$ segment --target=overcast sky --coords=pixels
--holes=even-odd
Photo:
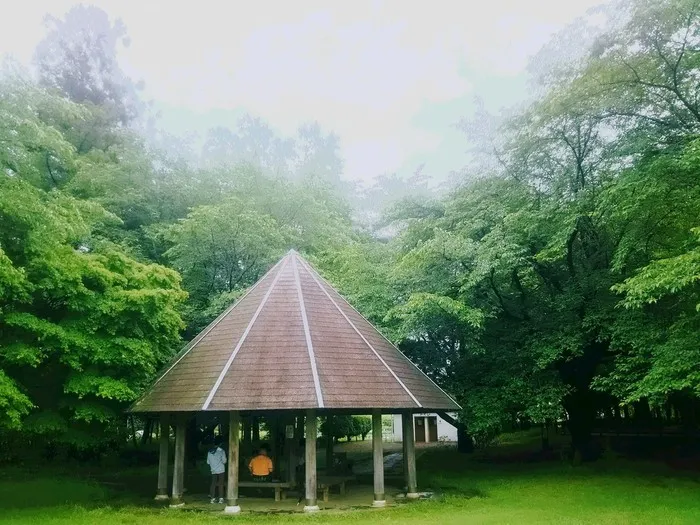
[[[520,100],[527,94],[524,71],[528,59],[556,32],[601,0],[528,1],[516,0],[459,1],[359,0],[332,1],[292,0],[233,2],[195,1],[97,0],[90,2],[125,22],[132,44],[119,57],[132,78],[146,82],[145,97],[156,101],[163,114],[162,125],[171,132],[202,131],[212,125],[232,125],[243,110],[262,117],[282,133],[291,135],[300,123],[316,119],[324,129],[336,131],[342,142],[346,178],[366,181],[382,173],[411,174],[419,164],[425,163],[425,174],[443,180],[449,171],[460,169],[467,160],[465,139],[453,124],[470,113],[476,94],[493,110]],[[34,47],[43,35],[43,14],[63,15],[75,2],[63,0],[27,0],[13,3],[11,20],[0,33],[0,50],[29,63]]]

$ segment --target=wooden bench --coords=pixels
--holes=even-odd
[[[331,475],[322,475],[324,476],[319,476],[317,485],[318,489],[323,491],[323,501],[328,503],[329,497],[329,492],[331,487],[335,486],[339,486],[340,495],[343,496],[346,494],[346,482],[355,480],[355,476],[345,475],[339,475],[335,476]]]
[[[280,501],[286,497],[286,493],[283,489],[293,488],[296,485],[290,482],[264,481],[239,481],[238,487],[249,488],[274,488],[275,494],[275,501]]]

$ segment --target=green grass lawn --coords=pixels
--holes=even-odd
[[[117,490],[111,485],[87,480],[69,472],[52,474],[13,469],[7,470],[0,475],[0,522],[75,525],[105,523],[144,525],[178,523],[220,523],[232,519],[239,523],[273,524],[284,523],[318,523],[341,524],[357,523],[414,524],[425,523],[437,525],[462,524],[594,523],[599,524],[700,524],[700,480],[697,475],[674,471],[660,464],[641,463],[613,460],[575,467],[559,461],[532,463],[485,462],[483,456],[463,456],[452,450],[425,450],[419,459],[418,469],[420,486],[438,491],[440,496],[431,501],[419,501],[383,509],[364,509],[348,511],[326,511],[315,515],[250,513],[231,517],[212,512],[199,512],[156,508],[150,500],[156,472],[152,469],[134,469],[128,474],[142,481]]]

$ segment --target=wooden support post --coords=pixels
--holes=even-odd
[[[317,504],[317,483],[316,460],[317,422],[316,413],[314,409],[307,410],[306,419],[305,454],[305,467],[306,486],[305,490],[306,502],[304,509],[305,512],[312,512],[320,510]]]
[[[419,497],[417,490],[415,450],[414,428],[413,417],[409,411],[402,414],[403,432],[404,447],[405,452],[404,461],[404,465],[407,491],[406,498],[415,499]]]
[[[430,442],[429,429],[429,419],[426,415],[426,417],[424,417],[424,423],[423,427],[424,431],[424,440],[425,444]]]
[[[372,413],[372,430],[373,452],[374,480],[374,496],[373,507],[384,507],[386,504],[385,498],[384,479],[383,441],[382,430],[382,421],[381,410],[375,408]]]
[[[176,419],[175,430],[175,443],[172,494],[170,507],[179,507],[184,505],[183,499],[184,485],[185,451],[187,416],[180,413]]]
[[[332,415],[328,415],[326,419],[326,469],[325,467],[326,473],[330,475],[333,471],[333,456],[334,450],[333,427],[334,419]]]
[[[159,442],[160,446],[159,457],[158,478],[157,493],[154,500],[161,501],[168,500],[168,482],[167,478],[168,472],[169,444],[170,414],[166,413],[162,413],[160,417],[160,421]]]
[[[228,467],[226,497],[226,505],[224,512],[228,514],[232,514],[239,513],[241,509],[237,502],[238,498],[239,480],[239,452],[240,430],[240,413],[236,411],[231,411],[229,415],[228,458]]]
[[[402,414],[401,417],[402,439],[402,448],[403,466],[404,480],[408,480],[407,458],[408,454],[407,449],[407,441],[406,437],[405,432],[406,425],[404,420],[407,416]]]
[[[273,476],[277,477],[279,470],[279,449],[278,444],[279,416],[275,415],[272,415],[267,419],[268,423],[269,442],[268,446],[269,448],[268,452],[273,462],[274,471],[273,472]]]

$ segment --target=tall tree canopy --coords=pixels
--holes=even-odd
[[[605,23],[594,28],[583,21],[559,34],[532,64],[538,83],[533,101],[500,121],[480,110],[475,122],[462,123],[474,142],[486,146],[490,157],[465,171],[471,175],[448,195],[431,199],[420,169],[406,188],[387,176],[365,192],[364,201],[384,205],[394,197],[406,197],[359,227],[349,202],[364,202],[343,179],[338,137],[314,124],[302,125],[294,138],[281,138],[263,120],[245,116],[235,129],[215,128],[206,137],[200,156],[182,157],[156,149],[129,126],[137,112],[134,86],[118,68],[116,49],[126,32],[97,8],[76,8],[53,26],[37,51],[41,82],[3,78],[0,93],[0,425],[78,444],[100,436],[184,339],[192,336],[234,300],[289,248],[300,249],[429,376],[458,398],[465,409],[460,416],[480,444],[513,424],[567,422],[578,456],[592,456],[591,432],[601,418],[660,417],[696,427],[700,395],[700,108],[700,7],[696,0],[623,0],[601,10]]]
[[[131,122],[139,113],[141,104],[137,95],[136,85],[122,71],[117,60],[117,45],[129,45],[125,26],[119,19],[113,24],[105,12],[97,7],[79,5],[70,9],[63,20],[48,16],[46,20],[49,31],[36,50],[35,59],[39,69],[41,85],[56,89],[75,102],[88,103],[101,108],[117,123],[124,124]]]
[[[16,427],[20,425],[20,417],[35,408],[22,424],[26,431],[50,434],[54,440],[85,441],[83,427],[109,423],[119,418],[118,410],[121,403],[133,400],[159,367],[172,353],[183,327],[177,308],[186,297],[176,273],[161,266],[137,262],[108,241],[92,236],[94,225],[101,221],[119,220],[93,203],[76,200],[62,193],[47,193],[15,177],[3,177],[0,181],[0,263],[2,276],[0,322],[2,377],[4,390],[0,404],[5,405],[0,425]]]
[[[395,305],[382,320],[409,355],[461,396],[466,408],[464,416],[477,434],[500,430],[511,421],[541,422],[566,417],[576,446],[585,455],[594,423],[599,414],[627,405],[641,414],[653,407],[676,406],[686,424],[696,424],[693,407],[698,405],[700,354],[697,344],[700,318],[698,307],[698,219],[700,215],[700,172],[697,131],[700,18],[697,1],[668,0],[663,2],[638,1],[618,4],[615,11],[624,22],[602,32],[585,57],[564,69],[564,75],[546,77],[542,97],[498,128],[492,172],[466,184],[429,211],[408,201],[392,214],[402,220],[391,275]]]

